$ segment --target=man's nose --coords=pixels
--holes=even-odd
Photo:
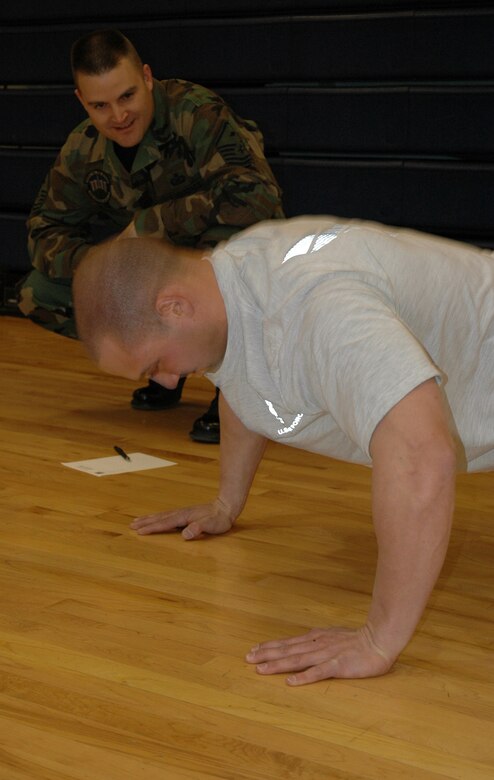
[[[128,111],[126,108],[116,105],[112,107],[112,114],[115,124],[122,124],[128,116]]]
[[[176,375],[164,372],[157,372],[152,375],[151,379],[155,382],[168,389],[172,389],[176,388],[180,379],[180,375]]]

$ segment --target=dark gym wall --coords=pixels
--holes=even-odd
[[[3,55],[0,76],[0,271],[20,275],[29,268],[24,221],[43,178],[70,129],[84,116],[72,90],[68,51],[73,41],[86,31],[106,26],[118,27],[131,38],[157,78],[178,77],[196,81],[217,90],[240,115],[256,119],[265,135],[267,155],[283,189],[286,214],[325,213],[374,219],[395,225],[406,225],[483,244],[494,244],[494,56],[494,10],[491,2],[328,0],[301,2],[281,0],[161,0],[86,0],[82,2],[19,0],[0,9],[0,49]]]

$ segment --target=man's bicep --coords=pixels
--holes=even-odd
[[[454,425],[448,408],[443,389],[433,377],[420,384],[408,393],[389,410],[376,427],[370,440],[370,453],[373,460],[384,458],[390,463],[396,464],[401,459],[405,468],[416,460],[423,458],[424,453],[431,455],[438,451],[456,450]]]

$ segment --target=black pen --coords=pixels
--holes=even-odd
[[[120,447],[115,445],[114,449],[117,453],[119,455],[124,459],[127,461],[131,461],[131,459],[127,453],[121,448]]]

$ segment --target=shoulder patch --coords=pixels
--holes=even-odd
[[[105,203],[109,201],[111,193],[111,178],[107,173],[101,170],[94,170],[87,174],[85,181],[89,196],[98,203]]]

